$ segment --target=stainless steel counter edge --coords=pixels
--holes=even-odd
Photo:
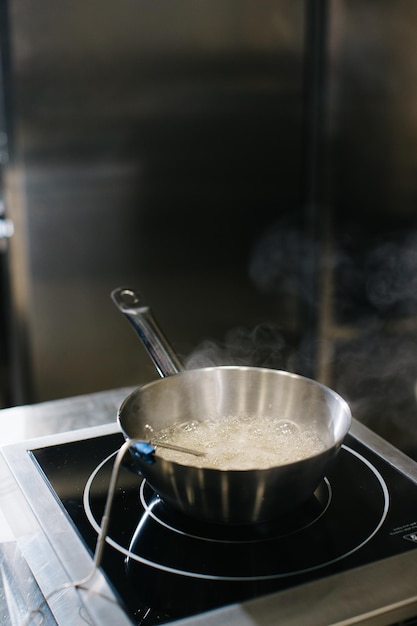
[[[1,446],[34,438],[61,433],[108,423],[116,421],[117,412],[122,402],[135,387],[124,387],[121,388],[28,405],[18,406],[0,410],[0,442]]]
[[[90,622],[84,618],[88,615],[92,624],[101,624],[101,616],[106,615],[106,619],[113,614],[114,623],[125,624],[131,623],[126,619],[122,621],[120,609],[115,602],[114,594],[110,591],[103,575],[99,571],[94,579],[94,601],[90,602],[90,593],[81,590],[77,591],[72,587],[64,588],[67,584],[84,577],[91,568],[92,560],[77,540],[67,542],[68,532],[74,533],[67,518],[56,504],[51,501],[52,493],[47,487],[41,476],[33,473],[26,461],[31,462],[28,454],[20,466],[19,475],[11,475],[6,460],[4,454],[0,458],[0,478],[2,487],[0,494],[0,507],[14,535],[15,540],[35,579],[39,588],[58,624],[78,624],[83,626]],[[31,617],[43,615],[43,605],[29,596],[26,598],[27,616],[27,624],[33,623]],[[28,488],[36,506],[34,511],[28,502]],[[57,553],[56,540],[59,544],[61,553]],[[24,487],[25,480],[29,470],[29,479]],[[20,594],[25,594],[25,589],[20,589]]]

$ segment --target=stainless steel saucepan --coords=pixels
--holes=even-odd
[[[250,524],[272,520],[293,509],[311,497],[336,457],[351,424],[351,413],[347,404],[335,391],[313,380],[285,371],[256,367],[224,366],[185,370],[158,325],[149,308],[135,290],[128,288],[118,288],[112,292],[112,299],[133,326],[156,366],[161,378],[139,387],[124,400],[118,412],[118,422],[126,440],[137,439],[149,440],[149,425],[155,431],[179,423],[196,420],[222,420],[226,416],[243,416],[255,420],[261,415],[291,421],[317,435],[325,444],[325,449],[316,455],[288,464],[277,464],[266,469],[222,470],[168,461],[155,453],[152,464],[132,450],[132,456],[137,472],[145,478],[161,499],[182,513],[207,522],[229,524]]]

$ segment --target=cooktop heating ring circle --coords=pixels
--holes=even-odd
[[[213,536],[208,537],[203,534],[197,534],[183,530],[166,521],[163,520],[161,516],[154,513],[152,503],[148,502],[145,492],[147,483],[144,479],[140,486],[140,500],[145,513],[146,513],[157,523],[174,533],[203,541],[218,543],[253,543],[265,541],[265,537],[255,537],[242,539],[230,536],[227,538],[217,538]],[[283,537],[297,532],[313,524],[323,515],[324,515],[330,504],[332,496],[332,491],[330,483],[326,476],[323,480],[323,485],[326,490],[326,495],[325,502],[321,509],[310,519],[305,520],[301,525],[291,530],[286,530],[279,533],[279,537]]]
[[[294,571],[272,572],[267,574],[243,575],[228,575],[198,572],[190,569],[183,569],[147,558],[121,545],[110,536],[106,536],[106,543],[121,553],[127,558],[146,566],[170,573],[182,576],[210,580],[237,581],[251,581],[270,580],[307,573],[328,566],[349,556],[360,549],[371,540],[380,529],[386,518],[389,508],[389,493],[384,478],[371,462],[350,447],[343,445],[342,449],[353,456],[372,473],[381,490],[383,501],[379,516],[370,532],[360,540],[357,544],[332,558],[324,562],[316,563],[306,567],[302,567]],[[118,452],[115,451],[100,463],[91,474],[86,484],[83,496],[84,509],[89,522],[96,532],[100,533],[100,524],[93,513],[89,496],[92,483],[100,471]],[[150,509],[144,511],[137,528],[151,520],[155,522],[155,517],[152,513],[152,507],[147,507]]]

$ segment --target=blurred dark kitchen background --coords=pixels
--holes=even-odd
[[[417,3],[412,0],[204,0],[34,1],[0,0],[1,75],[0,116],[1,215],[0,222],[1,300],[0,323],[1,406],[31,403],[146,382],[157,375],[138,339],[110,300],[110,290],[121,285],[134,286],[143,293],[177,352],[190,366],[233,362],[283,368],[313,377],[336,389],[350,402],[354,416],[417,459]]]

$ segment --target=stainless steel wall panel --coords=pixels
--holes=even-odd
[[[241,0],[214,1],[65,2],[58,4],[10,1],[10,29],[12,46],[15,137],[14,171],[19,173],[20,203],[10,200],[10,211],[20,211],[24,228],[18,227],[13,246],[26,254],[25,273],[18,288],[15,274],[14,297],[24,303],[29,352],[22,365],[28,364],[34,392],[25,398],[40,400],[132,384],[155,375],[134,336],[112,308],[108,292],[119,284],[130,283],[144,292],[180,353],[187,354],[206,338],[223,341],[230,329],[244,324],[250,328],[264,320],[293,327],[297,304],[277,308],[279,293],[264,290],[260,278],[251,274],[252,252],[259,237],[282,216],[299,210],[300,192],[304,3],[280,0],[260,4]]]
[[[331,212],[327,233],[331,264],[330,295],[326,320],[323,330],[323,344],[332,346],[325,357],[328,376],[324,378],[350,401],[356,417],[417,458],[417,407],[415,389],[417,370],[416,336],[417,326],[417,300],[415,287],[417,276],[417,4],[411,0],[367,2],[337,0],[329,4],[329,98],[327,114],[328,149],[328,195]]]

